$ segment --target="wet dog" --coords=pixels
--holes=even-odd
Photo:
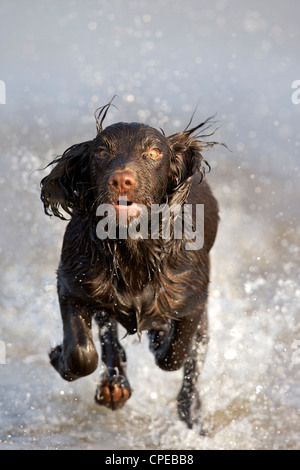
[[[218,205],[204,177],[207,162],[201,154],[216,142],[203,142],[200,136],[209,121],[167,137],[163,132],[142,123],[119,123],[103,128],[103,122],[111,103],[101,108],[97,120],[97,134],[94,139],[71,146],[51,163],[53,171],[41,181],[41,196],[46,214],[65,219],[65,213],[70,215],[64,238],[58,273],[58,291],[63,327],[63,343],[50,351],[51,364],[65,380],[72,381],[93,372],[98,366],[98,354],[92,338],[92,319],[99,325],[101,356],[105,369],[98,384],[95,397],[96,402],[114,410],[122,407],[132,392],[126,373],[126,354],[118,338],[118,322],[131,334],[140,334],[144,329],[148,332],[150,348],[159,367],[167,372],[183,368],[183,382],[177,398],[178,416],[192,428],[198,414],[194,412],[200,405],[197,389],[197,380],[200,364],[204,359],[208,339],[206,310],[209,280],[209,253],[215,241],[218,223]],[[182,229],[182,236],[175,236],[175,226],[180,228],[189,220],[194,235],[197,221],[195,209],[185,217],[182,208],[186,205],[194,209],[199,205],[204,205],[204,232],[201,247],[187,249],[187,234]],[[166,217],[162,215],[154,237],[149,231],[150,223],[142,236],[137,227],[141,224],[141,214],[151,207],[177,209],[169,212],[167,235],[162,226]],[[130,226],[134,227],[134,236],[119,236]],[[99,207],[108,209],[99,215]],[[112,208],[112,216],[108,217],[109,208]],[[99,237],[99,223],[103,229]]]

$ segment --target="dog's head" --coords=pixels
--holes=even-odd
[[[168,137],[162,132],[148,125],[137,123],[118,123],[102,129],[102,120],[96,139],[74,145],[65,151],[63,155],[52,162],[55,166],[49,175],[44,178],[41,183],[41,195],[46,214],[65,218],[60,211],[60,207],[71,216],[76,211],[83,210],[95,215],[98,204],[113,204],[117,210],[127,211],[128,216],[133,216],[138,213],[138,205],[150,206],[152,204],[172,203],[183,204],[187,199],[193,178],[198,174],[202,178],[205,172],[204,164],[208,165],[201,153],[205,149],[211,147],[215,142],[204,142],[200,140],[199,130],[206,126],[208,120],[192,129],[186,129],[182,132],[174,134]],[[107,112],[107,107],[103,107],[100,112]]]
[[[140,204],[147,206],[154,204],[159,204],[164,200],[168,190],[169,178],[172,153],[168,140],[162,133],[151,127],[140,123],[118,123],[108,127],[100,133],[94,141],[90,166],[91,179],[95,195],[99,203],[113,204],[117,210],[125,210],[132,215],[137,211]],[[119,204],[121,200],[126,200],[126,205]]]

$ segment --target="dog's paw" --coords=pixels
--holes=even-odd
[[[51,364],[61,376],[64,380],[69,381],[73,381],[79,378],[81,376],[75,374],[71,372],[70,368],[66,365],[66,363],[63,351],[63,347],[62,345],[58,345],[50,350],[49,355],[50,362]]]
[[[184,421],[189,429],[191,429],[196,425],[200,425],[200,413],[201,405],[199,397],[197,392],[193,391],[188,387],[182,387],[182,388],[177,397],[177,409],[180,420]]]
[[[58,371],[62,378],[68,381],[72,381],[76,379],[73,374],[71,374],[69,370],[65,367],[64,362],[63,349],[62,344],[51,349],[49,353],[49,357],[51,365]]]
[[[113,410],[121,408],[130,397],[132,392],[130,385],[126,377],[121,375],[112,375],[104,374],[103,378],[99,383],[96,390],[95,399],[96,403],[103,405]]]
[[[58,364],[61,358],[62,350],[62,345],[60,345],[55,347],[50,350],[49,355],[50,362],[53,366],[53,367],[57,369],[58,368]]]

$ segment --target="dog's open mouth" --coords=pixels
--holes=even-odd
[[[116,210],[119,214],[123,214],[128,216],[135,217],[139,215],[141,211],[141,208],[139,204],[132,201],[129,201],[126,196],[121,196],[118,201],[114,202],[113,205]]]

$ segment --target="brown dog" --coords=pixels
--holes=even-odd
[[[98,132],[95,139],[72,146],[50,164],[55,164],[51,173],[41,181],[41,195],[46,214],[64,218],[61,208],[72,217],[66,229],[58,273],[58,290],[63,326],[63,344],[50,351],[51,363],[64,379],[71,381],[93,372],[98,364],[98,356],[92,337],[91,326],[93,317],[99,326],[102,358],[106,368],[96,391],[96,401],[112,409],[120,408],[131,395],[131,388],[125,373],[126,354],[117,337],[117,323],[122,324],[130,335],[147,329],[150,340],[150,347],[160,368],[169,372],[183,367],[183,384],[178,396],[178,410],[180,418],[191,428],[196,419],[192,412],[192,403],[199,404],[196,386],[200,348],[204,358],[206,345],[208,341],[206,308],[209,279],[209,252],[215,240],[218,222],[218,206],[207,183],[203,179],[205,161],[200,153],[216,142],[201,142],[199,132],[207,122],[168,137],[150,126],[138,123],[118,123],[103,129],[102,124],[111,103],[100,109],[98,120]],[[182,237],[175,237],[175,227],[181,227],[192,219],[181,210],[186,205],[204,205],[204,238],[200,248],[187,250],[187,236],[184,231]],[[169,234],[163,237],[163,217],[153,237],[149,231],[145,236],[137,235],[137,221],[145,208],[150,212],[151,207],[175,208],[168,220]],[[114,219],[105,218],[106,226],[113,222],[113,237],[99,236],[99,226],[105,231],[104,213],[99,214],[99,207],[113,208]],[[135,237],[121,237],[120,232],[133,223]],[[192,231],[197,222],[194,210]]]

